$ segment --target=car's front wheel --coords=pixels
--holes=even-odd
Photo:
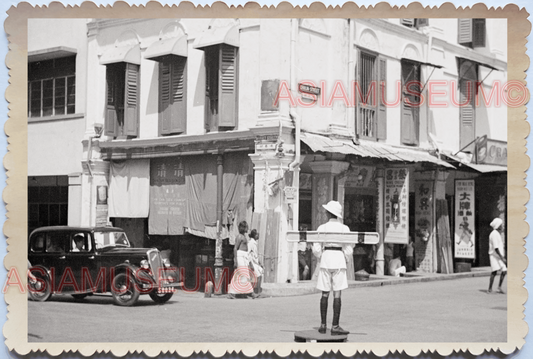
[[[28,271],[28,290],[30,298],[35,301],[43,302],[48,300],[52,297],[52,292],[50,280],[47,274],[42,270],[38,270],[33,268]]]
[[[173,293],[157,293],[157,291],[154,291],[149,293],[150,298],[155,302],[159,304],[160,304],[164,303],[170,300],[173,295]]]
[[[118,273],[114,278],[111,286],[111,290],[115,304],[122,306],[129,306],[134,305],[137,301],[139,297],[140,293],[132,276],[125,273]]]

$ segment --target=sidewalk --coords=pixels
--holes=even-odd
[[[448,274],[416,272],[412,272],[406,273],[403,277],[381,276],[371,274],[367,281],[348,281],[349,288],[368,287],[374,287],[390,285],[447,280],[485,276],[489,276],[491,272],[491,267],[477,267],[471,269],[471,272],[464,272]],[[262,296],[269,297],[280,297],[306,295],[320,292],[316,287],[316,280],[312,280],[295,283],[262,283]]]

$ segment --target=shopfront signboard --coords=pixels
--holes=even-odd
[[[415,244],[416,258],[417,259],[416,266],[419,270],[426,272],[431,272],[433,267],[433,250],[434,246],[431,243],[433,228],[433,209],[434,205],[433,200],[433,194],[434,182],[431,180],[422,180],[418,181],[415,181],[415,230],[414,232],[415,238],[413,238]]]
[[[455,246],[454,257],[457,258],[475,259],[475,185],[474,180],[455,180],[455,221],[454,236]]]
[[[384,242],[388,243],[407,244],[409,236],[409,199],[408,195],[409,189],[409,168],[390,168],[385,170],[385,231]]]

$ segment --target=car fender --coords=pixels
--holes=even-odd
[[[111,284],[115,275],[120,273],[127,272],[131,273],[136,285],[142,294],[148,293],[156,284],[155,280],[152,275],[148,274],[148,272],[140,267],[129,263],[122,263],[114,267],[114,273],[111,279]],[[144,286],[150,284],[150,289],[143,289]]]

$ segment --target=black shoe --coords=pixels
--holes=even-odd
[[[319,333],[324,334],[326,333],[327,327],[325,324],[321,324],[318,330]]]
[[[346,335],[350,333],[350,332],[345,330],[339,326],[338,325],[333,327],[332,327],[331,331],[331,335]]]

